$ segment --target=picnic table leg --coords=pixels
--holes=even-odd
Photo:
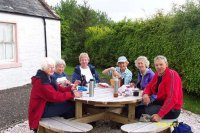
[[[39,125],[37,133],[45,133],[45,128]]]
[[[82,102],[78,101],[74,102],[76,103],[75,106],[75,118],[78,119],[78,118],[82,118],[83,114],[82,110],[83,112],[83,107],[82,109],[83,105]]]
[[[135,108],[136,104],[134,103],[130,103],[132,104],[128,104],[128,121],[130,122],[134,122],[135,118]]]

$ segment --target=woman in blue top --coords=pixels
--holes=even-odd
[[[59,59],[57,60],[56,61],[55,66],[55,70],[53,76],[52,76],[54,80],[55,81],[59,84],[62,84],[64,81],[66,84],[70,84],[70,82],[67,78],[67,76],[64,71],[66,66],[66,64],[64,60],[63,59]]]
[[[142,90],[144,90],[144,89],[151,80],[153,78],[154,74],[154,73],[151,69],[150,67],[149,69],[149,64],[150,64],[147,58],[148,57],[143,56],[139,56],[135,61],[135,65],[138,69],[138,76],[137,80],[136,87]]]

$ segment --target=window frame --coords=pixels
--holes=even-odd
[[[0,61],[0,69],[7,69],[12,68],[21,67],[21,63],[19,63],[18,49],[17,32],[17,23],[15,22],[10,22],[0,21],[0,25],[1,23],[12,24],[13,30],[13,34],[12,32],[13,36],[12,34],[14,46],[13,55],[13,59],[10,60]]]

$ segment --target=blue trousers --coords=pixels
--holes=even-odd
[[[162,106],[163,103],[154,102],[150,104],[147,106],[143,105],[143,104],[136,106],[135,116],[136,118],[140,118],[142,114],[148,114],[150,115],[157,114]],[[162,118],[165,119],[176,119],[180,114],[181,110],[178,110],[172,109]]]
[[[72,101],[66,101],[64,102],[54,103],[48,102],[45,107],[45,110],[43,114],[42,118],[45,118],[57,116],[64,117],[65,119],[74,117],[75,115],[75,103]]]

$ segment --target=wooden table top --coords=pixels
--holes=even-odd
[[[140,96],[132,96],[134,95],[128,96],[122,96],[114,97],[113,94],[113,90],[114,92],[113,88],[106,88],[96,87],[94,90],[94,95],[93,97],[89,97],[89,95],[88,91],[83,92],[83,96],[80,98],[75,98],[75,101],[80,101],[84,103],[91,103],[108,104],[123,104],[136,103],[142,100],[142,97]]]

